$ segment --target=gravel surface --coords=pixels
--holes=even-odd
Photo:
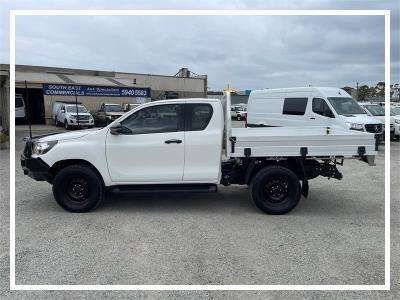
[[[307,200],[303,198],[297,208],[289,214],[278,216],[265,215],[256,209],[249,200],[247,188],[241,186],[221,187],[217,194],[163,194],[127,196],[110,196],[95,212],[84,214],[72,214],[61,209],[54,201],[50,184],[35,181],[23,175],[18,159],[23,147],[22,137],[28,134],[25,127],[19,127],[16,136],[16,284],[384,284],[384,149],[380,150],[375,167],[356,161],[347,161],[340,169],[345,177],[342,181],[322,179],[310,181],[310,194]],[[392,195],[391,199],[392,241],[392,292],[368,292],[184,292],[8,292],[8,270],[9,210],[8,151],[1,150],[1,231],[2,237],[0,263],[0,297],[35,298],[73,297],[78,298],[140,297],[159,298],[171,297],[182,298],[304,298],[338,297],[360,299],[381,297],[395,299],[399,290],[399,181],[400,146],[398,142],[391,142]],[[35,132],[41,133],[54,130],[44,127],[35,127]]]

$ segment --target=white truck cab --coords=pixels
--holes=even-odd
[[[347,92],[342,89],[325,87],[301,87],[297,88],[289,88],[256,90],[252,91],[249,97],[247,111],[247,127],[272,126],[292,126],[296,127],[311,126],[336,126],[354,130],[374,133],[377,137],[381,135],[383,131],[383,123],[379,120],[368,115],[352,97]]]
[[[72,104],[68,104],[60,103],[57,110],[55,118],[55,126],[62,126],[66,129],[85,127],[92,128],[94,125],[94,120],[92,116],[83,105],[79,104],[78,105]]]
[[[233,184],[249,185],[250,197],[258,208],[267,213],[280,214],[288,212],[296,206],[302,195],[308,196],[308,180],[320,176],[341,179],[342,175],[337,168],[337,159],[352,158],[362,160],[372,165],[376,154],[374,136],[368,133],[326,127],[292,128],[231,128],[230,107],[230,93],[222,101],[217,99],[181,99],[150,102],[133,109],[104,128],[43,136],[27,139],[21,162],[24,173],[36,180],[47,181],[53,185],[53,194],[58,204],[65,209],[74,212],[84,212],[94,209],[105,196],[105,190],[115,193],[131,193],[147,191],[158,192],[216,192],[218,184],[228,185]]]

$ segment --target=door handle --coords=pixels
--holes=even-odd
[[[165,142],[166,144],[170,144],[174,143],[178,144],[182,143],[182,140],[174,139],[170,139],[172,140],[166,140]]]
[[[315,117],[310,117],[310,119],[315,120]]]

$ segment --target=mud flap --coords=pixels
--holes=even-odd
[[[304,197],[307,198],[309,191],[309,187],[308,180],[304,179],[306,180],[302,180],[302,188],[301,192]]]

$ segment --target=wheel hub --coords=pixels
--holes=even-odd
[[[88,192],[88,183],[85,179],[81,178],[73,178],[69,183],[67,187],[67,193],[71,200],[77,201],[79,202],[83,201],[87,198]]]
[[[265,188],[266,196],[267,200],[276,203],[282,202],[287,196],[288,194],[288,185],[286,181],[282,180],[272,180],[268,182],[267,183]]]

